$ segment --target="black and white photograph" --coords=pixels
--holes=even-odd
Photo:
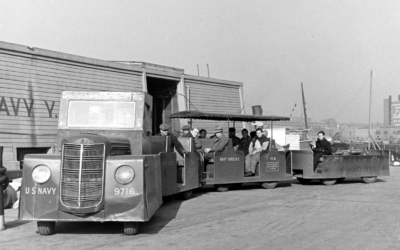
[[[263,250],[400,249],[400,89],[400,1],[346,0],[172,0],[164,1],[146,0],[0,0],[0,249],[21,250],[86,250],[116,249],[183,250]]]

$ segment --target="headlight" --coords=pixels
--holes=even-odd
[[[123,166],[118,167],[115,173],[115,179],[120,183],[124,185],[128,184],[129,183],[134,179],[134,175],[135,175],[134,171],[131,167],[126,165],[121,165]]]
[[[40,184],[44,183],[50,179],[51,175],[51,171],[49,167],[45,165],[37,165],[32,172],[32,177],[34,180],[36,182]]]

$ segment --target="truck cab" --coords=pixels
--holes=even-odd
[[[150,220],[162,203],[161,162],[159,153],[166,153],[165,139],[158,136],[152,136],[152,97],[146,93],[140,92],[81,92],[67,91],[62,93],[59,116],[56,154],[42,155],[26,155],[24,159],[23,180],[21,192],[20,219],[27,220],[33,220],[38,222],[38,230],[41,235],[54,234],[56,221],[117,221],[124,222],[124,231],[126,235],[138,234],[138,222],[144,222]]]

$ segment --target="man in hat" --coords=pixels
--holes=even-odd
[[[174,146],[176,150],[182,155],[183,155],[187,152],[186,151],[175,135],[169,132],[169,130],[170,126],[167,124],[162,124],[158,127],[160,128],[160,134],[159,132],[158,136],[168,136],[170,137],[171,145],[171,152],[173,152],[173,151]]]
[[[184,135],[190,134],[190,127],[187,125],[183,125],[181,129],[182,131],[182,135],[180,136],[184,137]]]
[[[229,139],[223,134],[223,130],[222,128],[217,126],[214,131],[215,135],[214,140],[212,143],[210,148],[205,148],[204,151],[206,153],[204,157],[205,157],[206,160],[210,160],[214,158],[214,156],[215,152],[219,152],[223,151],[226,147],[228,143]]]

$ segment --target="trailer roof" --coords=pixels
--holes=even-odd
[[[191,119],[210,120],[214,120],[223,121],[227,120],[232,121],[252,122],[259,121],[287,121],[291,119],[289,117],[279,116],[273,116],[251,115],[241,114],[211,113],[207,113],[196,111],[182,111],[170,115],[170,118],[173,119],[181,118],[182,119]]]

